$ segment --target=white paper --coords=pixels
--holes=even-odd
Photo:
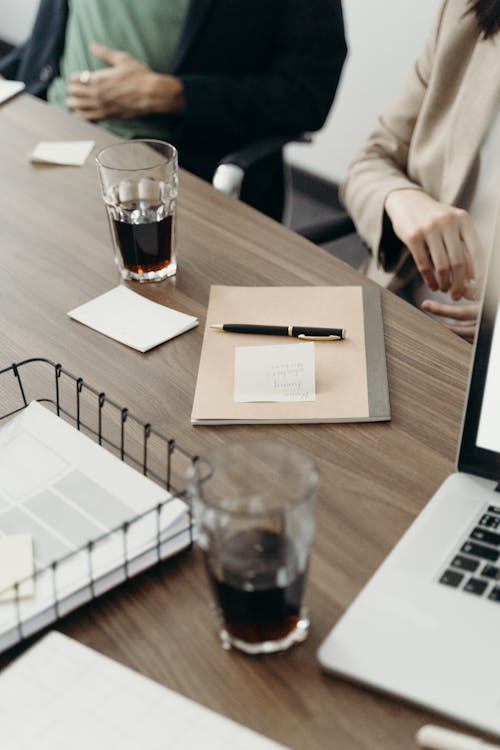
[[[189,330],[199,324],[196,318],[149,300],[123,286],[119,286],[67,313],[70,317],[110,337],[142,352],[146,351]]]
[[[128,567],[129,576],[157,561],[159,556],[166,557],[189,544],[187,505],[179,499],[173,497],[164,489],[36,402],[32,403],[0,429],[0,457],[7,457],[0,465],[0,540],[15,534],[31,534],[36,574],[34,597],[19,601],[19,609],[11,602],[0,602],[0,651],[19,639],[17,620],[19,614],[23,621],[23,634],[28,635],[56,618],[53,606],[55,589],[58,597],[60,617],[91,598],[89,583],[92,570],[96,595],[121,582],[125,576],[123,523],[130,522],[127,538],[127,557],[133,561]],[[93,540],[90,568],[88,551],[78,552]],[[50,567],[52,561],[63,559],[54,575]],[[165,503],[159,516],[157,512],[158,504]],[[158,525],[160,529],[160,546],[158,550]],[[180,536],[172,538],[178,530]],[[139,521],[133,520],[144,514]]]
[[[0,712],[1,746],[7,750],[24,750],[29,747],[38,750],[88,750],[93,747],[102,750],[224,750],[231,747],[240,750],[286,750],[283,746],[234,722],[53,630],[3,671],[0,677]]]
[[[235,347],[235,381],[234,398],[235,402],[270,402],[315,401],[315,351],[313,342],[301,343],[267,346]]]
[[[25,88],[25,84],[23,82],[15,81],[4,80],[0,80],[0,104],[8,100],[17,94]]]
[[[34,567],[32,538],[30,534],[18,534],[0,537],[0,602],[16,599],[16,592],[13,585],[18,584],[17,593],[18,597],[28,597],[34,594],[34,584],[32,576]]]
[[[39,142],[29,157],[30,162],[75,166],[82,166],[87,159],[95,145],[95,141],[71,141],[57,142]]]

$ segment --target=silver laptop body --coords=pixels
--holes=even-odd
[[[327,670],[403,698],[500,736],[500,479],[500,216],[497,224],[475,349],[458,458],[458,471],[446,480],[321,645],[318,655],[321,665]]]

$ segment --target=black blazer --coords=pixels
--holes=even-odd
[[[333,100],[346,54],[341,0],[191,0],[185,24],[171,71],[183,80],[187,110],[180,116],[154,115],[165,118],[184,167],[209,180],[222,156],[258,139],[278,134],[318,130],[323,125]],[[27,41],[0,61],[0,71],[5,77],[25,81],[29,93],[45,97],[48,85],[57,74],[64,45],[68,8],[67,0],[41,0],[31,35]],[[243,198],[260,208],[276,215],[272,206],[282,186],[282,161],[273,157],[253,168],[245,181]]]

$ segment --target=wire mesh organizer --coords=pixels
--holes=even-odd
[[[98,596],[124,580],[180,550],[192,546],[193,536],[192,516],[188,504],[179,522],[166,530],[163,520],[172,504],[186,497],[187,491],[185,486],[188,470],[198,459],[182,448],[175,440],[160,433],[149,423],[145,423],[109,398],[105,392],[100,391],[48,359],[32,358],[11,365],[0,371],[0,427],[25,409],[33,400],[38,402],[122,461],[152,480],[166,491],[161,502],[132,517],[43,566],[38,566],[28,578],[9,584],[10,602],[3,602],[0,590],[0,651],[24,639],[86,602]],[[22,592],[27,581],[33,581],[37,595],[39,585],[45,593],[50,589],[50,600],[40,613],[24,606]],[[104,577],[95,565],[96,555],[112,537],[121,550],[119,558]],[[83,563],[86,570],[84,583],[68,595],[60,587],[61,571],[78,562],[80,571]],[[141,523],[154,531],[138,555],[130,543]],[[2,528],[2,517],[0,513],[0,539],[5,532]],[[2,622],[2,613],[9,615]]]

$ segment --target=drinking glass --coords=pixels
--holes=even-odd
[[[141,282],[160,281],[175,274],[177,269],[176,252],[176,207],[178,191],[178,161],[176,148],[168,143],[157,140],[132,140],[107,147],[99,152],[96,159],[103,199],[105,203],[112,237],[115,259],[122,278]]]
[[[199,459],[191,471],[188,484],[195,522],[198,544],[201,548],[214,597],[221,642],[226,649],[234,647],[250,654],[270,653],[283,650],[307,638],[309,621],[303,601],[309,558],[314,532],[314,511],[318,474],[313,460],[297,448],[274,441],[261,440],[257,442],[231,443],[220,448],[206,458]]]

